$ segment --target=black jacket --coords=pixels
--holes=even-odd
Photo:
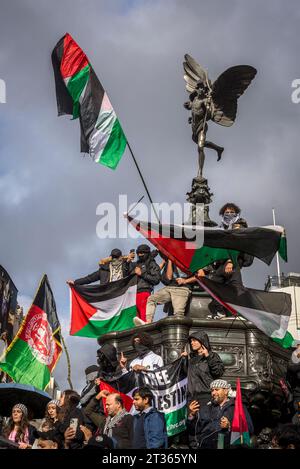
[[[100,265],[98,270],[86,276],[87,277],[80,278],[74,281],[75,286],[76,285],[84,285],[92,283],[93,283],[99,280],[100,284],[104,284],[109,283],[110,275],[110,271],[109,264],[103,264],[105,265]],[[123,277],[125,277],[129,275],[129,266],[128,262],[124,261],[123,264]]]
[[[80,425],[85,425],[85,418],[83,413],[80,409],[75,407],[66,415],[62,422],[58,425],[56,434],[58,438],[64,441],[64,433],[70,425],[71,419],[76,418],[78,419],[77,431],[75,437],[71,442],[69,446],[70,449],[79,449],[82,447],[84,439],[84,434],[80,429]]]
[[[188,426],[189,443],[190,447],[194,449],[199,448],[216,449],[218,441],[218,434],[221,433],[224,435],[224,448],[228,448],[230,445],[230,430],[226,429],[221,429],[220,424],[220,420],[223,416],[228,418],[231,425],[233,420],[235,400],[230,398],[221,408],[219,404],[216,404],[210,401],[206,404],[202,405],[197,415],[192,420],[188,419],[187,428]],[[244,409],[250,435],[252,434],[254,430],[251,418],[247,410],[244,405]]]
[[[116,449],[131,449],[133,441],[133,416],[130,414],[126,414],[115,426],[112,430],[112,438],[116,444]]]
[[[300,401],[300,363],[298,364],[294,364],[290,359],[287,370],[287,380],[289,383],[292,390],[293,396],[294,401]]]
[[[144,292],[152,292],[154,287],[159,284],[161,279],[160,270],[159,266],[151,256],[146,260],[141,262],[141,261],[134,262],[130,264],[130,273],[137,267],[141,267],[142,275],[138,277],[137,289],[137,293]]]
[[[189,339],[194,338],[203,344],[209,352],[208,358],[193,352],[192,352],[188,361],[188,389],[187,396],[188,402],[195,400],[206,402],[210,399],[210,383],[214,380],[221,377],[224,373],[225,368],[221,359],[217,353],[211,351],[211,348],[208,336],[205,332],[197,331],[189,336]]]

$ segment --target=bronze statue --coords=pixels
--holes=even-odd
[[[199,165],[198,178],[202,179],[205,156],[204,151],[204,147],[213,149],[218,153],[218,162],[221,158],[224,148],[206,140],[207,127],[207,123],[210,119],[221,125],[229,127],[234,123],[237,111],[237,100],[247,88],[258,71],[253,67],[248,65],[240,65],[229,68],[218,77],[216,81],[212,83],[208,77],[207,73],[190,55],[186,54],[183,65],[185,73],[184,78],[186,82],[186,89],[190,94],[189,101],[184,104],[185,109],[191,110],[191,116],[188,122],[192,124],[193,140],[198,145]]]

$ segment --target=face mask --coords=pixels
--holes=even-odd
[[[139,357],[149,352],[149,348],[139,343],[135,344],[134,343],[134,348],[136,352],[137,352]]]
[[[231,225],[237,221],[239,217],[240,216],[235,213],[225,213],[222,218],[223,224],[227,225],[227,226]]]

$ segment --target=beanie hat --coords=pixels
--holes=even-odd
[[[138,247],[136,251],[138,253],[136,254],[141,253],[150,253],[150,247],[148,245],[144,244],[143,244],[139,246]]]
[[[111,257],[114,258],[118,258],[122,256],[122,253],[120,249],[115,248],[115,250],[114,248],[111,252]]]
[[[52,400],[51,400],[47,403],[47,407],[51,404],[56,404],[54,405],[59,406],[59,401],[55,399]]]
[[[92,366],[88,366],[85,370],[85,375],[87,375],[94,372],[98,372],[99,368],[97,365],[90,365]]]
[[[231,387],[231,386],[227,381],[220,379],[216,379],[210,383],[210,389],[222,388],[223,389],[230,389]]]
[[[28,411],[27,407],[23,404],[22,403],[18,403],[14,405],[12,411],[16,408],[20,410],[23,414],[23,415],[27,417],[28,415]]]

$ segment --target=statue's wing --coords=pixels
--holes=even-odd
[[[257,71],[254,67],[246,65],[239,65],[230,68],[223,72],[213,84],[212,87],[212,99],[213,105],[212,116],[212,120],[217,123],[224,126],[230,126],[234,123],[237,111],[237,99],[242,95],[256,75]]]
[[[186,88],[188,92],[192,92],[196,90],[196,86],[199,81],[205,83],[208,81],[207,72],[189,55],[185,53],[185,61],[183,65],[185,73],[184,75],[184,79],[186,82]]]

